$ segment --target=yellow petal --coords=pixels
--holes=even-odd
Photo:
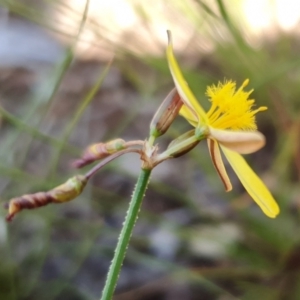
[[[221,155],[218,144],[215,140],[211,139],[207,139],[208,146],[211,158],[215,168],[224,185],[225,189],[227,192],[232,190],[232,186],[229,178],[226,171]]]
[[[170,71],[172,75],[174,82],[178,92],[182,99],[185,105],[189,108],[195,119],[199,119],[198,114],[202,120],[202,122],[208,123],[207,117],[203,109],[200,105],[190,89],[187,84],[182,74],[175,57],[173,51],[171,31],[167,30],[168,38],[168,45],[166,53]]]
[[[221,145],[233,151],[237,152],[241,154],[248,154],[257,151],[262,148],[265,144],[265,139],[264,135],[257,131],[241,131],[221,130],[210,127],[209,129],[210,133],[210,136],[217,140]]]
[[[191,111],[186,105],[183,105],[181,109],[180,110],[179,114],[183,116],[192,126],[197,127],[198,123],[198,120]]]
[[[249,166],[242,156],[237,153],[225,148],[221,146],[222,150],[230,164],[246,190],[249,194],[259,206],[266,215],[271,218],[275,218],[280,212],[279,208],[276,202],[271,194],[265,185]]]

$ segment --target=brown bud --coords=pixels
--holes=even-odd
[[[87,182],[87,178],[81,175],[77,175],[72,178],[68,179],[65,183],[49,191],[45,192],[40,192],[32,194],[26,194],[22,196],[11,199],[8,204],[8,214],[6,218],[7,221],[11,221],[15,215],[20,211],[24,209],[32,209],[44,206],[50,203],[60,203],[67,202],[72,200],[80,194],[83,190]]]
[[[179,95],[175,87],[167,96],[162,103],[156,112],[150,124],[150,135],[156,137],[158,137],[164,134],[168,129],[172,123],[179,113],[180,110],[183,104]]]
[[[44,206],[54,201],[53,200],[50,196],[49,196],[47,192],[37,192],[39,193],[31,194],[26,194],[22,196],[11,199],[9,203],[5,205],[8,209],[8,214],[6,217],[6,221],[11,221],[15,215],[16,214],[20,211],[24,209],[33,209],[39,207]]]
[[[126,149],[126,142],[122,139],[117,139],[104,143],[98,143],[91,145],[87,147],[83,154],[81,158],[73,162],[73,166],[77,168],[80,168],[85,166],[96,161],[104,158],[112,154],[121,150]]]

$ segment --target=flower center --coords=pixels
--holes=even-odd
[[[248,78],[237,91],[236,88],[236,83],[232,81],[226,81],[223,83],[218,82],[218,86],[213,85],[207,88],[206,94],[212,104],[210,109],[207,113],[210,126],[219,129],[244,130],[256,130],[257,128],[255,120],[255,114],[261,111],[265,111],[268,107],[263,106],[256,109],[252,110],[255,101],[252,99],[247,99],[253,90],[247,92],[242,89],[249,83]]]

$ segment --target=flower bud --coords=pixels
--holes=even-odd
[[[87,178],[81,175],[77,175],[69,179],[64,183],[47,192],[39,192],[32,194],[26,194],[22,196],[11,199],[8,204],[8,214],[6,218],[7,221],[11,221],[15,215],[20,211],[24,209],[32,209],[44,206],[50,203],[60,203],[67,202],[72,200],[76,197],[81,194],[87,182]]]
[[[80,168],[85,166],[95,161],[106,157],[112,154],[121,150],[126,149],[126,142],[122,139],[117,139],[113,140],[106,143],[98,143],[91,145],[87,147],[83,154],[81,158],[73,162],[73,166],[77,168]]]
[[[69,179],[64,183],[49,191],[48,194],[53,198],[53,202],[58,203],[67,202],[72,200],[78,196],[79,195],[80,195],[84,188],[87,183],[87,179],[85,176],[81,175],[77,175]]]
[[[150,135],[156,137],[158,137],[164,134],[168,129],[172,123],[179,113],[180,110],[183,104],[179,95],[175,87],[167,96],[162,103],[156,112],[150,124]]]
[[[166,151],[166,152],[170,153],[170,157],[176,158],[181,156],[193,149],[200,141],[195,135],[195,130],[193,129],[181,135],[170,143]]]

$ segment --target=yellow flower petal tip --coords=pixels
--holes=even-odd
[[[280,211],[279,207],[272,196],[271,194],[271,198],[267,199],[267,198],[264,199],[264,203],[263,205],[259,205],[262,210],[264,214],[270,218],[275,218],[279,215]]]
[[[271,218],[275,218],[279,214],[280,210],[278,205],[274,199],[272,195],[268,189],[262,181],[255,173],[250,167],[241,155],[224,147],[221,146],[223,152],[228,161],[248,193],[262,210],[267,216]]]
[[[279,208],[275,208],[271,211],[264,211],[265,215],[266,215],[270,218],[274,218],[273,219],[277,217],[279,215],[280,211],[280,210]]]

